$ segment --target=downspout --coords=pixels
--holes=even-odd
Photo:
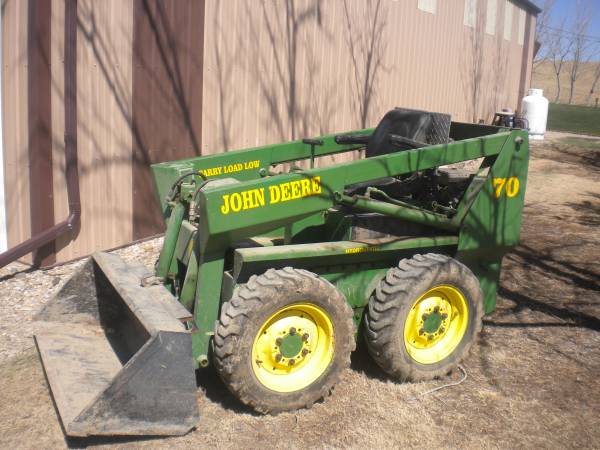
[[[1,254],[0,255],[0,268],[55,240],[63,234],[75,230],[79,223],[81,212],[77,158],[77,136],[76,71],[77,17],[77,0],[65,0],[65,7],[64,43],[65,73],[64,79],[65,101],[65,168],[66,182],[69,210],[69,215],[65,220],[49,228],[26,241]]]
[[[3,59],[2,50],[2,19],[0,16],[0,252],[5,252],[7,249],[7,233],[5,197],[4,182],[4,167],[3,144],[3,123],[2,114],[3,106],[2,97],[3,99],[1,86],[2,86]]]

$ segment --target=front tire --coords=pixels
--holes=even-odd
[[[365,336],[370,354],[381,368],[394,378],[405,381],[423,381],[445,375],[457,366],[468,353],[482,327],[483,307],[483,295],[477,278],[466,266],[454,259],[444,255],[430,253],[403,260],[395,267],[389,270],[370,299],[365,319]]]
[[[343,370],[349,366],[351,353],[355,347],[352,311],[342,294],[329,282],[308,271],[289,267],[281,270],[271,269],[259,276],[252,276],[246,284],[237,288],[231,299],[223,305],[214,340],[214,357],[215,367],[226,385],[242,402],[263,413],[275,413],[307,407],[327,396],[338,381]]]

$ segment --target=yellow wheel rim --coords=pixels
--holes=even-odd
[[[404,328],[404,338],[406,350],[412,359],[421,364],[432,364],[440,362],[451,354],[457,347],[463,338],[467,329],[469,317],[468,304],[463,294],[457,288],[447,285],[441,285],[428,290],[414,303],[406,320]]]
[[[255,375],[263,386],[277,392],[291,392],[303,389],[308,386],[320,377],[331,363],[334,353],[334,331],[333,324],[328,314],[318,306],[307,303],[298,303],[281,309],[271,316],[262,326],[255,337],[252,349],[252,367]]]

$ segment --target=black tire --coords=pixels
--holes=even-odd
[[[466,266],[454,259],[444,255],[430,253],[401,260],[397,267],[390,269],[370,299],[365,319],[365,327],[364,332],[369,352],[380,367],[391,376],[402,381],[423,381],[446,375],[458,365],[468,353],[482,327],[483,307],[483,295],[477,278]],[[454,350],[447,356],[438,362],[422,364],[409,355],[405,342],[404,329],[407,318],[416,301],[428,290],[441,285],[452,286],[462,294],[468,305],[468,321],[464,335]]]
[[[245,404],[262,413],[275,413],[307,407],[329,395],[334,385],[339,381],[341,374],[350,364],[350,355],[355,347],[355,329],[352,317],[352,310],[341,293],[329,282],[308,271],[288,267],[280,270],[270,269],[262,275],[252,276],[246,284],[237,288],[229,301],[224,303],[214,339],[214,361],[216,369],[224,383],[233,394]],[[309,303],[318,307],[328,315],[333,325],[334,333],[333,356],[330,363],[316,380],[302,389],[290,392],[278,392],[270,389],[263,385],[254,372],[252,358],[252,349],[256,335],[271,316],[282,309],[298,303]]]

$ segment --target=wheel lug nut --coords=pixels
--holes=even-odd
[[[422,336],[425,332],[424,328],[421,328],[419,331],[419,335]]]
[[[443,320],[447,319],[448,315],[445,313],[444,312],[441,316],[442,320]]]
[[[295,335],[296,333],[296,329],[293,327],[291,327],[289,331],[290,336],[291,335]]]
[[[282,343],[282,338],[278,337],[280,338],[275,339],[277,340],[275,341],[277,346],[280,346]]]
[[[275,357],[276,362],[280,362],[282,358],[282,355],[280,354],[276,354]]]
[[[428,340],[432,340],[434,336],[430,334],[429,336],[428,334]]]
[[[442,326],[439,330],[440,335],[441,334],[445,332],[445,328],[443,327]]]
[[[305,342],[308,341],[309,337],[309,334],[308,333],[304,333],[302,336],[302,340]]]
[[[425,313],[422,317],[424,321],[428,319],[427,318],[429,317],[429,314]]]
[[[308,354],[308,350],[307,349],[303,349],[301,353],[303,355],[301,356],[306,356]]]
[[[294,365],[295,363],[295,358],[294,360],[293,358],[289,360],[289,365]]]
[[[440,310],[439,306],[437,306],[434,308],[434,312],[436,313],[439,312],[439,308]]]

